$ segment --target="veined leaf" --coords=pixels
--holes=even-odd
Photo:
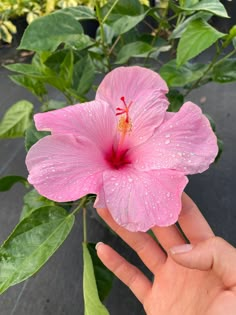
[[[33,104],[27,101],[23,100],[18,102],[8,109],[0,123],[0,138],[13,138],[22,137],[29,124],[31,120],[31,116],[33,111]]]
[[[201,77],[202,77],[208,66],[207,64],[203,64],[193,63],[188,62],[183,65],[178,67],[175,58],[162,66],[160,70],[160,74],[170,87],[182,87],[192,82],[197,80]]]
[[[229,18],[229,17],[226,10],[225,9],[224,5],[218,0],[203,0],[191,6],[187,7],[181,7],[182,10],[187,11],[206,11],[218,16],[222,17]]]
[[[148,54],[149,53],[155,49],[150,45],[144,42],[138,41],[126,45],[122,47],[117,56],[116,64],[121,64],[125,63],[132,57],[146,57]]]
[[[24,203],[20,219],[22,220],[29,215],[34,211],[39,208],[47,206],[55,206],[55,202],[46,198],[42,196],[34,189],[30,190],[32,191],[27,192],[24,196]]]
[[[39,52],[44,51],[54,51],[61,43],[65,43],[68,41],[75,41],[78,35],[84,32],[83,31],[82,27],[78,21],[72,16],[69,14],[58,11],[53,13],[39,18],[35,20],[29,25],[25,31],[20,44],[19,49],[24,49],[31,50]]]
[[[72,15],[75,19],[76,19],[80,21],[83,20],[87,20],[96,19],[95,11],[86,6],[80,6],[82,5],[75,7],[71,7],[65,8],[59,11],[65,13]]]
[[[56,206],[52,207],[48,206],[37,209],[19,223],[9,237],[0,248],[0,293],[2,293],[10,287],[28,278],[37,272],[60,246],[69,234],[74,222],[74,215],[68,215],[65,209]]]
[[[218,31],[211,26],[205,21],[199,19],[190,22],[187,28],[182,35],[179,42],[177,49],[177,65],[181,65],[196,56],[209,47],[214,43],[221,37],[225,36],[225,34]]]
[[[83,283],[84,301],[85,315],[109,315],[109,313],[105,306],[102,304],[99,298],[96,282],[94,272],[92,260],[86,243],[83,243],[83,252],[84,268]]]
[[[213,80],[220,83],[227,83],[231,82],[236,81],[236,58],[232,59],[225,60],[219,63],[213,67]]]

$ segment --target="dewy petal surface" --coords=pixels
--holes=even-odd
[[[46,130],[51,131],[53,135],[62,134],[69,134],[86,137],[95,143],[101,148],[107,148],[112,146],[116,131],[116,118],[112,110],[108,104],[100,101],[94,101],[86,103],[80,104],[70,106],[60,109],[43,113],[36,114],[34,118],[37,130]]]
[[[117,107],[122,107],[121,97],[125,98],[127,104],[133,103],[130,107],[130,117],[132,125],[132,130],[128,136],[131,144],[136,145],[145,141],[153,134],[154,129],[162,123],[169,103],[165,95],[168,91],[168,88],[164,80],[155,72],[149,69],[134,66],[132,67],[119,67],[107,74],[99,86],[96,96],[96,100],[101,100],[107,102],[111,107],[115,113]],[[117,121],[120,120],[118,116]]]
[[[28,180],[36,189],[40,194],[55,201],[62,202],[75,200],[89,193],[98,193],[101,188],[103,179],[102,176],[102,171],[108,167],[105,161],[102,153],[95,144],[85,138],[81,138],[70,135],[55,135],[51,136],[48,136],[40,140],[33,146],[31,148],[27,155],[26,163],[29,173]]]
[[[106,204],[103,204],[103,200],[99,201],[94,205],[97,207],[103,207],[107,206],[114,219],[117,223],[131,231],[146,231],[155,225],[162,226],[167,226],[176,222],[181,209],[181,194],[188,181],[186,177],[180,172],[169,170],[164,170],[144,172],[137,171],[130,168],[119,170],[108,170],[104,172],[104,191]]]
[[[186,102],[181,108],[180,111],[169,117],[164,122],[159,128],[157,128],[152,138],[142,145],[131,150],[130,155],[135,162],[135,167],[140,170],[161,169],[172,169],[184,172],[186,174],[190,174],[199,173],[205,171],[214,160],[218,151],[217,140],[208,120],[202,113],[201,109],[196,105],[190,102]]]

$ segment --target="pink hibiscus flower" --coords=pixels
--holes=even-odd
[[[145,231],[156,225],[161,226],[167,226],[176,222],[181,209],[181,195],[188,181],[186,175],[202,172],[207,169],[216,157],[218,150],[216,137],[212,130],[208,120],[202,113],[200,108],[191,102],[185,103],[178,113],[167,113],[168,101],[165,95],[168,91],[167,85],[158,74],[148,69],[135,66],[118,68],[107,74],[98,89],[95,100],[87,103],[70,106],[58,110],[37,114],[34,117],[37,129],[51,131],[51,135],[45,137],[37,142],[30,150],[27,155],[26,162],[29,172],[28,180],[40,194],[52,200],[60,202],[76,200],[87,194],[92,193],[97,195],[95,207],[107,207],[117,223],[132,231]]]

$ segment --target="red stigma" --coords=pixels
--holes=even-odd
[[[132,104],[132,100],[127,106],[126,100],[125,102],[125,97],[123,96],[119,99],[123,102],[124,108],[117,107],[116,110],[117,111],[119,111],[116,114],[116,116],[124,114],[126,115],[126,120],[125,118],[126,123],[129,123],[129,110]]]

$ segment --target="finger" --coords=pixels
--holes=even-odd
[[[128,262],[121,256],[109,246],[99,242],[96,246],[98,256],[105,266],[115,274],[124,284],[128,286],[142,304],[144,303],[145,298],[150,291],[152,286],[151,282],[144,275],[140,270]]]
[[[101,217],[115,232],[117,234],[135,251],[143,262],[153,274],[166,260],[166,256],[155,240],[149,235],[147,233],[139,232],[131,232],[120,226],[115,222],[107,209],[97,209],[98,213]]]
[[[182,245],[174,247],[170,249],[170,253],[172,257],[175,261],[183,266],[193,269],[197,269],[206,271],[211,269],[219,277],[228,288],[232,287],[236,285],[236,274],[235,270],[236,260],[236,249],[224,240],[218,237],[212,237],[193,246],[189,244]]]
[[[179,219],[178,221],[183,231],[191,243],[197,243],[210,238],[214,236],[214,233],[194,202],[192,200],[186,193],[182,193],[182,210],[180,214]]]
[[[185,244],[186,242],[179,230],[175,225],[171,225],[173,226],[165,227],[153,227],[152,230],[158,240],[163,248],[167,251],[169,250],[169,248],[178,244]]]

